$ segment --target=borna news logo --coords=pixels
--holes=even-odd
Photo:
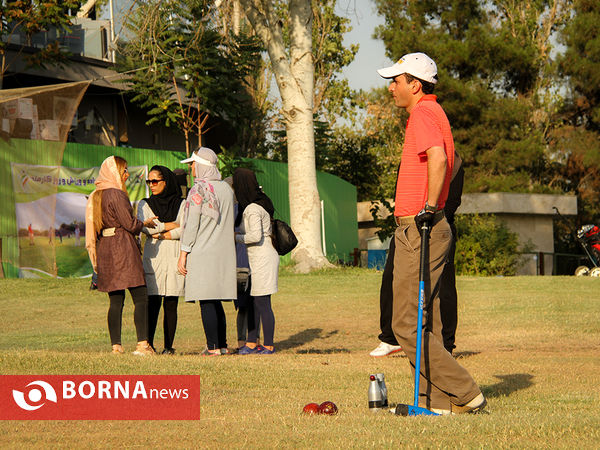
[[[12,391],[13,398],[16,404],[21,408],[28,411],[33,411],[42,407],[45,403],[45,401],[39,404],[43,399],[56,403],[57,403],[57,396],[53,387],[45,381],[38,380],[30,383],[26,386],[38,386],[43,390],[44,394],[43,397],[40,389],[30,389],[27,395],[27,399],[33,404],[30,404],[25,398],[25,393],[17,390]]]
[[[0,404],[5,405],[0,410],[0,420],[198,420],[200,416],[200,377],[192,375],[140,375],[136,376],[92,375],[0,375]]]

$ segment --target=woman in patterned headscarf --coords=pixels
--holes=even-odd
[[[221,301],[237,299],[236,260],[234,240],[234,203],[232,188],[222,179],[217,167],[217,156],[212,150],[202,147],[181,163],[192,163],[192,174],[195,178],[193,186],[188,194],[184,209],[184,230],[181,237],[181,249],[178,265],[179,272],[186,275],[185,288],[185,297],[187,302],[199,301],[204,329],[207,341],[207,347],[202,354],[206,356],[213,356],[228,353],[226,339],[226,319]]]
[[[139,202],[137,214],[138,219],[143,221],[151,217],[157,216],[156,225],[150,228],[144,227],[141,231],[147,235],[143,255],[143,263],[148,293],[149,335],[149,343],[154,349],[154,336],[162,303],[164,311],[163,323],[164,335],[164,347],[163,354],[174,354],[173,344],[177,323],[177,317],[178,297],[184,295],[184,277],[177,271],[177,264],[180,248],[180,239],[184,205],[180,186],[175,174],[167,167],[156,165],[151,168],[146,181],[153,195]]]
[[[99,291],[108,293],[110,301],[108,316],[108,328],[114,353],[122,353],[121,336],[122,311],[124,303],[125,289],[129,289],[134,303],[134,320],[138,342],[134,355],[146,355],[154,353],[148,342],[148,323],[147,310],[148,302],[140,251],[135,238],[142,228],[151,224],[156,217],[149,218],[145,223],[133,217],[133,212],[125,186],[125,182],[129,176],[126,160],[117,156],[110,156],[102,163],[96,183],[96,189],[89,197],[86,209],[86,247],[95,272],[98,274],[97,286]]]

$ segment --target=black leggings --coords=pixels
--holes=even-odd
[[[226,316],[222,304],[220,300],[204,300],[200,302],[201,316],[207,342],[207,348],[210,350],[214,350],[223,348],[227,348],[226,335]]]
[[[248,318],[252,317],[252,323],[254,323],[254,309],[251,295],[250,297],[251,281],[251,276],[250,276],[245,290],[238,288],[238,298],[235,303],[238,309],[236,324],[237,324],[237,331],[238,341],[247,342],[250,319]],[[256,323],[257,331],[257,339],[260,339],[260,322]]]
[[[237,328],[238,341],[242,341],[247,342],[248,338],[248,329],[250,321],[250,316],[252,316],[252,322],[254,322],[254,307],[249,304],[252,300],[248,300],[248,302],[245,307],[238,307],[237,320],[236,318]],[[260,318],[256,324],[257,340],[260,338]]]
[[[148,341],[151,346],[154,347],[154,338],[162,302],[164,310],[163,322],[164,336],[164,349],[172,349],[175,334],[177,325],[177,320],[178,296],[164,296],[164,304],[163,301],[163,296],[155,295],[150,295],[148,298]]]
[[[254,317],[250,313],[248,317],[248,342],[253,343],[257,343],[258,324],[262,322],[264,340],[263,344],[266,346],[273,346],[275,320],[271,305],[271,297],[269,294],[264,296],[257,296],[253,297]]]
[[[138,342],[143,341],[148,339],[148,299],[146,286],[140,286],[128,289],[131,295],[134,305],[134,321]],[[125,294],[125,290],[112,291],[108,293],[110,302],[108,313],[108,326],[112,346],[113,345],[121,344],[122,313],[124,304]]]

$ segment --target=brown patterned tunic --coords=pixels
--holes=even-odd
[[[107,189],[102,192],[102,217],[104,229],[115,227],[115,236],[105,236],[99,235],[96,246],[97,256],[98,282],[98,291],[108,292],[145,285],[145,281],[140,249],[135,239],[135,235],[139,234],[143,226],[143,222],[134,217],[132,208],[126,193],[118,189]]]

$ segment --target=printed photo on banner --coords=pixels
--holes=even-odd
[[[94,183],[101,167],[83,168],[71,168],[59,166],[47,166],[11,163],[11,169],[14,193],[16,218],[19,240],[19,276],[25,278],[54,277],[84,277],[92,275],[92,268],[85,247],[85,212],[88,195],[96,188]],[[128,166],[130,176],[126,183],[129,196],[135,207],[138,201],[149,195],[145,181],[149,169],[145,166]]]

